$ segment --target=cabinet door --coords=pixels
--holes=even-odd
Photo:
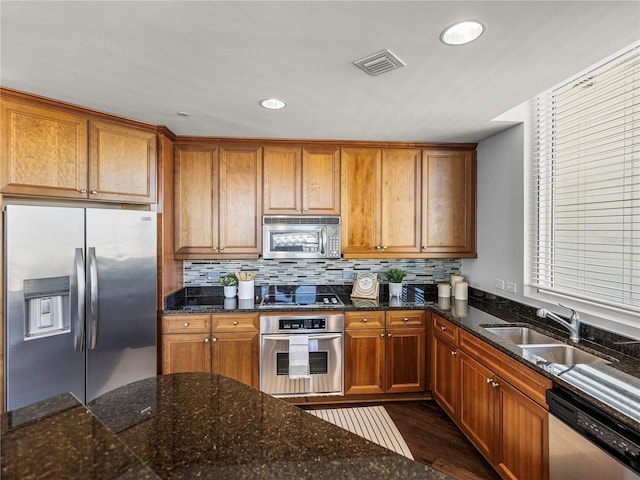
[[[423,180],[422,191],[422,252],[435,256],[444,256],[454,254],[467,257],[476,257],[476,162],[475,151],[441,151],[428,149],[422,151],[422,176]]]
[[[341,187],[340,178],[340,151],[336,148],[329,148],[309,147],[302,150],[302,206],[304,214],[315,215],[340,215],[340,191]]]
[[[227,145],[220,148],[219,217],[219,253],[227,255],[240,254],[253,254],[257,255],[261,252],[262,226],[262,148],[253,146],[235,146]]]
[[[420,158],[421,152],[417,149],[386,149],[382,151],[380,198],[381,204],[380,233],[381,253],[420,253],[421,167]]]
[[[548,480],[549,476],[548,441],[548,412],[541,406],[532,400],[508,383],[497,377],[498,389],[496,428],[496,445],[494,455],[494,465],[503,478],[516,478],[520,480]]]
[[[409,328],[407,329],[387,329],[386,334],[386,393],[409,392],[421,392],[425,390],[425,366],[426,362],[425,343],[425,328]]]
[[[217,203],[218,179],[218,147],[214,145],[176,145],[175,149],[174,214],[174,230],[176,258],[202,257],[206,258],[218,253],[218,226]]]
[[[345,331],[345,394],[358,394],[385,393],[385,329],[364,328]]]
[[[341,201],[342,223],[342,253],[347,254],[365,254],[370,255],[379,251],[381,247],[379,227],[381,219],[379,205],[379,194],[381,153],[379,149],[363,149],[346,148],[341,150]]]
[[[157,145],[156,132],[121,125],[109,122],[92,120],[90,124],[89,177],[89,198],[97,200],[126,202],[135,203],[156,203]]]
[[[0,186],[2,193],[24,195],[82,199],[87,197],[88,131],[86,118],[69,113],[2,98],[0,119],[1,123],[0,139],[2,160]]]
[[[264,152],[263,180],[264,192],[263,206],[265,215],[289,215],[302,214],[302,187],[301,182],[302,176],[301,149],[296,147],[265,147]]]
[[[211,373],[211,344],[209,334],[171,334],[162,336],[162,373],[165,374],[185,372],[200,372]]]
[[[486,458],[493,459],[495,437],[494,432],[494,410],[496,395],[495,389],[498,385],[497,378],[493,372],[462,352],[459,352],[460,384],[459,425],[465,432],[470,439]]]
[[[452,419],[457,419],[458,403],[458,391],[459,379],[458,374],[457,347],[442,337],[436,334],[433,339],[433,395],[437,402]]]
[[[219,374],[229,377],[259,389],[259,332],[238,332],[236,333],[215,333],[212,339],[213,345],[213,372]]]

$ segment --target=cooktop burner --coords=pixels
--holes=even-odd
[[[317,292],[315,288],[306,288],[276,287],[263,295],[260,307],[271,307],[275,308],[280,307],[307,307],[311,308],[324,307],[331,308],[344,307],[344,304],[336,294],[329,292]]]

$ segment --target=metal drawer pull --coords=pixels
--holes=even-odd
[[[446,329],[446,325],[445,327],[444,325],[440,327],[442,331],[445,331]]]
[[[457,352],[455,351],[453,351],[451,352],[452,356],[456,356],[457,354]]]
[[[491,383],[491,387],[494,388],[496,388],[500,385],[496,382],[492,381]]]
[[[366,319],[365,317],[363,320],[363,323],[367,323],[368,321],[367,317]]]
[[[403,320],[403,322],[408,322],[409,321],[408,317],[404,317]]]
[[[189,326],[189,322],[185,322],[184,325],[184,327],[188,327]]]
[[[205,338],[204,341],[204,343],[208,343],[209,342],[209,338]]]
[[[238,321],[234,321],[233,324],[235,326],[239,325],[238,324]]]

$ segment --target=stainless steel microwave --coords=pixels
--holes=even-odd
[[[323,258],[341,258],[341,224],[340,217],[334,216],[321,217],[305,216],[263,216],[263,258],[270,259]]]

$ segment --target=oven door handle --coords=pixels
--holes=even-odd
[[[340,332],[335,334],[326,334],[308,335],[309,340],[325,340],[338,339],[344,337]],[[279,334],[275,335],[266,335],[262,334],[262,339],[267,340],[277,340],[275,341],[287,340],[294,335]]]

